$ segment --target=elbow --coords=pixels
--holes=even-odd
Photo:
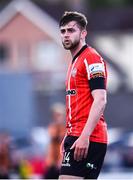
[[[107,102],[107,98],[105,97],[101,97],[99,101],[99,102],[101,106],[102,108],[103,106],[103,110],[106,106]]]
[[[103,96],[102,95],[101,100],[105,106],[107,103],[107,97],[105,96]]]
[[[107,98],[104,96],[102,96],[98,98],[97,101],[97,105],[99,105],[103,110],[106,106],[107,102]]]
[[[105,89],[104,91],[102,90],[95,90],[97,91],[93,91],[92,94],[94,99],[94,103],[99,107],[100,105],[101,108],[105,108],[105,107],[107,103],[107,95]]]

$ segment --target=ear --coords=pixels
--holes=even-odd
[[[86,35],[87,37],[87,32],[85,28],[84,30],[82,30],[81,34],[81,38],[84,39],[85,39]]]

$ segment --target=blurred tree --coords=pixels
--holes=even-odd
[[[133,0],[83,0],[86,1],[86,5],[87,3],[89,8],[90,4],[92,9],[102,8],[106,8],[121,7],[128,7],[133,6]],[[43,9],[45,9],[45,5],[49,4],[51,6],[59,6],[63,4],[65,4],[63,5],[67,4],[67,0],[64,1],[60,0],[44,0],[46,1],[42,0],[30,0],[40,6]],[[4,6],[14,0],[0,0],[0,11]],[[73,1],[70,2],[73,4]]]
[[[131,0],[99,0],[101,1],[97,0],[89,0],[91,1],[86,0],[87,3],[89,3],[92,9],[105,8],[110,8],[119,7],[123,7],[132,6],[133,5],[133,1]]]
[[[0,10],[4,8],[10,1],[11,3],[11,0],[0,0]]]
[[[124,1],[128,4],[126,5],[133,6],[133,0],[126,0]]]

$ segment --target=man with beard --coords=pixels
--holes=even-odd
[[[70,51],[72,58],[68,71],[67,75],[66,84],[66,124],[67,132],[61,144],[61,150],[63,157],[60,173],[60,179],[97,179],[101,169],[106,151],[107,145],[107,126],[103,114],[106,104],[106,81],[107,77],[106,66],[104,61],[102,57],[97,53],[95,49],[86,44],[86,38],[87,32],[86,28],[87,24],[87,19],[83,14],[76,12],[65,12],[62,17],[59,24],[62,43],[65,49]]]

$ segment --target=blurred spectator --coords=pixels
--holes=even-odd
[[[55,103],[51,106],[52,121],[52,123],[63,124],[64,126],[65,120],[65,105],[63,103],[59,102]]]
[[[47,165],[47,170],[45,174],[45,178],[48,179],[57,179],[59,175],[59,169],[61,162],[61,157],[62,159],[60,152],[60,144],[65,134],[65,126],[64,122],[65,114],[65,108],[64,104],[60,103],[56,103],[52,106],[51,110],[52,116],[52,120],[48,127],[48,131],[51,139],[50,144],[48,148],[48,151],[46,159]]]
[[[19,174],[21,179],[27,179],[31,177],[32,173],[32,168],[30,163],[27,159],[23,159],[22,161],[21,159],[19,170]]]
[[[37,155],[35,155],[31,158],[30,163],[32,171],[32,175],[31,178],[41,179],[46,170],[46,164],[44,160],[41,156]]]
[[[11,163],[10,152],[10,147],[9,149],[10,143],[10,138],[8,134],[6,133],[1,133],[0,136],[0,179],[9,179],[9,171],[11,167]]]

